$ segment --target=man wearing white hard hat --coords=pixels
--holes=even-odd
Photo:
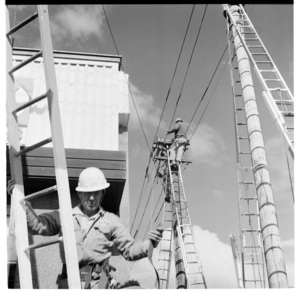
[[[183,122],[182,118],[177,118],[175,122],[175,126],[170,130],[167,131],[167,135],[171,133],[174,133],[174,141],[169,150],[170,152],[170,157],[171,165],[173,165],[177,163],[180,164],[181,162],[185,146],[187,143],[187,127]]]
[[[149,239],[143,242],[138,242],[133,239],[117,215],[106,211],[101,207],[101,203],[105,194],[105,190],[111,185],[107,182],[103,172],[98,168],[94,167],[90,167],[85,169],[81,172],[76,190],[80,199],[81,203],[73,209],[73,219],[79,265],[79,268],[92,276],[87,283],[84,278],[82,282],[82,287],[89,288],[98,288],[98,284],[100,280],[101,265],[106,262],[112,255],[115,249],[127,260],[132,261],[147,257],[150,240],[155,248],[161,239],[163,230],[159,228],[156,230],[151,230],[148,234]],[[28,201],[25,201],[25,208],[27,217],[29,232],[34,235],[52,236],[61,233],[60,215],[58,210],[37,215]],[[63,265],[62,271],[57,280],[58,288],[68,288],[67,276],[63,246],[64,245],[60,244],[60,253]],[[8,193],[11,193],[15,183],[14,181],[10,181],[8,187]]]

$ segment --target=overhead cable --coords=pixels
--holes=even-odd
[[[148,142],[143,126],[139,115],[138,112],[135,102],[133,98],[133,96],[130,88],[129,83],[125,75],[125,69],[122,63],[121,62],[121,67],[123,70],[125,79],[127,83],[131,98],[133,102],[134,107],[136,111],[139,122],[142,129],[143,134],[148,148],[149,152],[151,151],[149,146]],[[112,30],[110,26],[108,18],[106,12],[104,8],[104,7],[103,3],[102,6],[107,22],[112,38],[118,55],[120,55],[114,38]]]
[[[159,122],[156,132],[154,136],[154,140],[156,136],[159,129],[160,124],[164,113],[165,109],[170,93],[173,83],[179,62],[185,42],[186,38],[189,28],[193,13],[194,12],[195,4],[194,4],[192,9],[188,24],[183,41],[181,47],[180,51],[175,68],[169,89],[166,97],[165,102],[161,116]]]
[[[206,12],[208,4],[207,3],[202,17],[202,19],[200,25],[195,42],[193,48],[189,61],[188,66],[186,70],[184,78],[178,98],[176,102],[175,108],[170,124],[169,128],[170,128],[174,119],[175,115],[178,105],[180,99],[182,94],[183,88],[185,84],[186,79],[189,69],[193,55],[195,50],[202,26],[203,22]]]
[[[208,85],[203,94],[198,104],[190,122],[187,129],[188,130],[197,111],[208,90],[211,83],[220,64],[223,57],[226,51],[228,46],[227,45],[222,55],[214,72],[210,80]]]
[[[191,140],[197,129],[206,111],[206,109],[207,109],[215,90],[223,74],[226,67],[225,65],[223,69],[223,70],[214,88],[212,93],[206,106],[201,116],[199,121],[198,122],[197,126],[195,127],[194,131],[189,140],[191,141]],[[254,7],[254,5],[253,5],[249,13],[249,17]],[[227,50],[228,44],[225,49],[226,52],[226,48]],[[228,59],[226,63],[226,65],[229,60],[230,59]]]

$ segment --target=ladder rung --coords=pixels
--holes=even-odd
[[[256,38],[250,38],[246,39],[243,40],[247,41],[258,41],[260,39]]]
[[[260,262],[253,262],[255,263],[249,262],[244,262],[244,265],[264,265],[264,263]]]
[[[249,137],[239,137],[239,139],[249,139]]]
[[[276,70],[260,70],[260,72],[276,72]]]
[[[283,116],[288,117],[294,117],[294,112],[282,112]]]
[[[244,197],[241,199],[246,200],[257,200],[257,198],[255,197]]]
[[[287,130],[294,130],[294,127],[286,127]]]
[[[237,108],[236,111],[244,111],[246,109],[242,108]]]
[[[244,182],[239,182],[242,184],[254,184],[254,181],[242,181]]]
[[[16,158],[17,157],[33,150],[42,146],[51,142],[52,142],[52,138],[47,138],[49,139],[46,139],[31,146],[27,147],[20,151],[15,154]]]
[[[263,64],[272,63],[271,61],[255,61],[255,63],[259,63]]]
[[[241,231],[243,232],[261,232],[261,230],[248,229],[244,229],[244,230]]]
[[[268,55],[265,53],[251,53],[251,55]]]
[[[237,125],[246,125],[248,124],[244,122],[241,122],[237,123]]]
[[[261,246],[245,246],[243,247],[248,249],[249,248],[261,248]]]
[[[171,250],[167,249],[160,249],[160,251],[168,252],[171,253]]]
[[[245,278],[245,282],[264,282],[264,280],[246,280]]]
[[[18,65],[14,67],[13,68],[11,71],[8,72],[11,74],[24,66],[33,61],[39,57],[42,56],[42,51],[39,52],[27,59],[23,61]]]
[[[257,34],[254,32],[248,31],[250,32],[241,32],[241,34]]]
[[[278,82],[282,80],[280,79],[264,79],[264,81],[271,82]]]
[[[241,214],[241,216],[259,216],[259,214],[257,213],[243,213],[245,214]]]
[[[63,237],[58,237],[60,238],[56,238],[48,241],[43,242],[30,245],[26,248],[24,250],[25,252],[35,249],[43,247],[54,244],[60,242],[62,242]]]
[[[38,17],[38,13],[37,12],[35,13],[31,16],[26,19],[11,29],[6,35],[9,36],[27,24],[32,21],[36,18]]]
[[[259,45],[250,45],[246,47],[250,48],[263,48],[263,46]]]
[[[235,95],[235,97],[242,97],[244,96],[240,94],[236,94],[238,95]]]
[[[293,103],[293,101],[291,100],[274,100],[276,104],[277,104],[292,105]]]
[[[250,152],[239,152],[239,154],[247,155],[252,153]]]
[[[47,93],[43,94],[36,98],[22,105],[21,106],[16,108],[12,113],[16,113],[26,108],[39,101],[47,97]]]
[[[269,91],[287,91],[287,89],[281,88],[269,88]]]
[[[51,187],[50,187],[35,193],[29,195],[23,198],[24,202],[25,201],[35,198],[39,197],[43,195],[48,194],[57,190],[57,186],[56,185]]]

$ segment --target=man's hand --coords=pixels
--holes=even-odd
[[[13,188],[14,188],[16,183],[14,179],[12,179],[8,181],[7,192],[9,195],[12,195]]]
[[[156,230],[151,230],[148,232],[148,236],[152,243],[154,248],[157,247],[162,237],[162,234],[164,230],[163,227],[159,226],[158,226]]]
[[[171,132],[168,130],[167,133],[167,135]]]

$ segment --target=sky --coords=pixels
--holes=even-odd
[[[153,222],[162,204],[161,185],[156,183],[151,196],[151,187],[152,163],[149,170],[149,179],[146,179],[144,193],[142,189],[146,170],[149,160],[149,150],[145,140],[151,148],[162,111],[170,86],[191,13],[194,5],[103,5],[109,21],[109,29],[102,5],[60,5],[50,5],[49,10],[54,49],[58,50],[115,55],[119,53],[123,58],[123,70],[129,75],[130,89],[129,154],[129,180],[130,194],[131,232],[133,236],[141,223],[136,239],[143,239],[150,221],[154,228],[158,222]],[[233,288],[237,286],[229,238],[232,232],[239,238],[235,148],[230,72],[227,64],[228,52],[226,51],[219,68],[190,126],[188,137],[192,137],[190,147],[184,157],[192,162],[183,172],[184,185],[191,219],[193,225],[198,251],[209,288]],[[221,5],[208,5],[197,44],[190,64],[190,57],[206,5],[195,5],[190,25],[166,106],[158,132],[158,137],[164,137],[169,128],[177,99],[181,90],[185,73],[189,69],[175,116],[189,123],[196,108],[213,74],[227,44],[225,19],[223,18]],[[262,98],[262,90],[255,76],[253,76],[257,101],[264,137],[282,244],[290,286],[294,286],[295,279],[294,252],[294,205],[283,139],[275,126]],[[294,23],[292,5],[254,5],[250,4],[245,6],[257,31],[290,89],[294,93]],[[32,23],[16,34],[14,47],[40,48],[37,23]],[[12,26],[30,15],[36,10],[30,5],[10,6],[10,19]],[[144,263],[136,263],[132,268],[133,275]],[[293,160],[288,157],[293,179],[294,172]],[[209,101],[208,109],[203,113]],[[201,116],[201,122],[196,129]],[[171,285],[175,288],[173,279]],[[150,215],[154,213],[152,221]]]

